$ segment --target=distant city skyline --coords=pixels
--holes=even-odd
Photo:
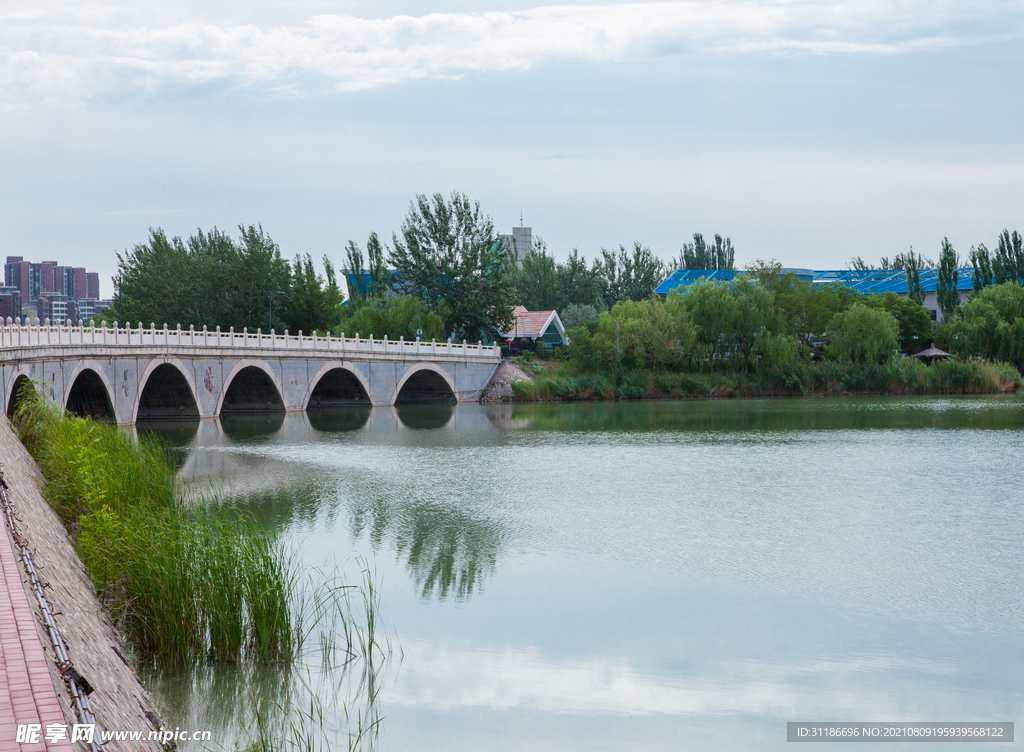
[[[182,236],[216,226],[234,233],[238,224],[261,223],[287,256],[328,254],[340,267],[346,240],[364,243],[371,230],[389,241],[416,193],[461,191],[478,201],[503,235],[524,220],[560,260],[576,246],[589,260],[605,249],[640,241],[667,262],[695,232],[732,237],[738,265],[772,257],[790,267],[841,268],[855,255],[874,260],[910,249],[935,257],[946,235],[963,257],[979,241],[991,247],[1002,228],[1024,230],[1024,43],[1024,6],[992,0],[968,3],[888,2],[662,2],[546,6],[514,1],[501,6],[457,0],[433,3],[300,0],[294,4],[184,1],[159,8],[106,0],[85,6],[60,0],[10,3],[0,13],[0,221],[1,255],[69,259],[95,270],[110,285],[118,253],[146,240],[149,226]]]

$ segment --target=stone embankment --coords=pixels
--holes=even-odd
[[[514,394],[511,384],[522,381],[533,381],[534,378],[508,359],[505,359],[494,372],[481,397],[481,402],[503,402],[512,401]]]
[[[94,688],[88,700],[97,722],[97,732],[143,731],[143,741],[108,741],[103,748],[112,752],[164,749],[159,742],[144,739],[160,722],[135,671],[129,666],[126,650],[99,601],[62,523],[40,494],[41,472],[6,420],[0,426],[0,458],[10,500],[56,623],[75,670]],[[0,562],[4,592],[0,595],[0,613],[8,601],[15,619],[0,618],[0,666],[15,718],[4,718],[4,692],[0,688],[0,752],[59,749],[90,750],[84,742],[48,744],[43,737],[37,745],[15,744],[16,724],[31,722],[32,703],[42,724],[53,723],[79,724],[66,684],[58,670],[54,649],[44,623],[43,610],[30,584],[29,576],[19,559],[8,526],[0,521]],[[48,671],[50,683],[46,685],[44,671]],[[48,691],[55,693],[58,709]],[[40,667],[40,655],[45,659],[45,667]]]

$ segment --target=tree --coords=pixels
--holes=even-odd
[[[890,291],[883,294],[865,296],[863,302],[870,307],[886,311],[894,317],[898,325],[900,350],[907,354],[913,354],[925,349],[932,340],[932,323],[928,310],[913,300],[901,297]]]
[[[384,297],[389,291],[391,284],[391,276],[385,265],[383,249],[376,232],[371,232],[367,241],[368,268],[364,268],[364,259],[362,251],[357,244],[350,240],[346,245],[346,271],[351,289],[352,297],[363,299]]]
[[[920,281],[920,270],[923,260],[919,254],[915,255],[911,246],[910,253],[905,256],[903,260],[903,265],[905,269],[908,292],[908,298],[922,306],[926,295]]]
[[[939,346],[962,357],[981,357],[1003,360],[1012,364],[1024,372],[1024,287],[1011,281],[987,287],[975,294],[962,308],[960,317],[944,322],[938,329],[936,340]]]
[[[594,322],[598,321],[600,313],[593,305],[585,304],[569,304],[562,309],[559,314],[561,321],[566,330],[573,329],[589,322]]]
[[[939,258],[937,286],[937,303],[944,320],[951,317],[959,305],[958,276],[959,259],[955,251],[949,242],[948,238],[944,238]]]
[[[1024,240],[1016,230],[1012,233],[1005,229],[999,237],[997,248],[993,262],[993,283],[997,285],[1007,281],[1022,285],[1024,285]]]
[[[546,244],[538,237],[525,252],[522,258],[522,267],[516,271],[515,302],[531,311],[558,309],[560,304],[559,283],[555,260],[548,252]]]
[[[827,353],[840,360],[866,364],[886,362],[898,348],[899,327],[895,318],[887,312],[856,303],[833,319],[830,326],[831,341],[827,349]]]
[[[647,248],[638,242],[634,242],[631,255],[621,244],[617,253],[602,248],[602,265],[605,281],[605,303],[609,309],[617,302],[625,300],[638,301],[649,297],[666,276],[664,263]]]
[[[168,238],[162,229],[151,229],[149,241],[118,255],[118,293],[109,316],[122,309],[125,320],[152,323],[213,328],[217,326],[254,329],[267,324],[270,291],[290,289],[291,267],[281,257],[279,247],[260,226],[239,226],[240,235],[237,241],[215,228],[208,232],[199,231],[184,242],[180,237]]]
[[[701,233],[694,233],[692,243],[684,243],[680,253],[678,264],[680,269],[711,270],[732,270],[734,266],[734,250],[729,237],[724,239],[718,234],[714,235],[715,241],[713,245],[707,244]]]
[[[445,311],[436,309],[413,296],[395,296],[354,301],[343,309],[340,324],[334,327],[333,333],[348,337],[359,336],[365,338],[372,336],[377,339],[382,339],[386,336],[393,341],[404,337],[408,342],[416,339],[418,328],[423,331],[421,339],[425,341],[445,339]]]
[[[972,276],[973,288],[975,293],[992,284],[992,267],[991,258],[988,249],[982,242],[976,248],[972,246],[969,256],[973,269]]]
[[[574,248],[564,264],[557,264],[556,271],[559,295],[556,306],[560,311],[563,306],[577,305],[582,306],[592,306],[599,312],[605,309],[605,283],[602,264],[596,258],[588,268],[586,259]]]
[[[472,202],[463,194],[454,191],[448,200],[438,192],[432,196],[418,195],[412,203],[399,235],[393,233],[393,246],[389,257],[401,284],[415,291],[419,297],[433,305],[444,304],[449,313],[448,327],[454,337],[472,340],[487,338],[496,331],[507,330],[511,324],[514,292],[513,266],[504,246],[496,236],[491,218],[481,213],[479,202]]]
[[[297,255],[293,263],[290,284],[282,305],[284,317],[291,331],[301,331],[308,334],[315,330],[322,333],[334,327],[340,319],[343,295],[338,287],[334,267],[326,255],[323,260],[326,272],[326,284],[324,277],[316,272],[310,255],[306,254],[304,258]]]

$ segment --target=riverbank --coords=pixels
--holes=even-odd
[[[516,402],[574,401],[636,399],[732,398],[755,397],[858,395],[925,395],[1000,394],[1018,392],[1022,386],[1021,375],[1010,364],[975,360],[951,360],[928,365],[914,359],[905,359],[878,365],[847,364],[831,361],[793,363],[779,370],[753,370],[749,373],[726,371],[683,373],[670,371],[657,373],[641,370],[618,373],[580,373],[572,364],[553,361],[523,362],[523,367],[534,376],[534,381],[520,381],[511,384]]]
[[[94,689],[89,700],[100,729],[108,731],[157,731],[158,718],[146,691],[126,659],[128,652],[95,594],[94,588],[60,520],[41,495],[42,473],[8,423],[4,421],[0,429],[0,461],[22,532],[30,547],[36,568],[54,612],[54,619],[65,642],[74,667]],[[28,587],[24,567],[18,567],[44,653],[52,684],[67,723],[79,723],[72,709],[67,687],[56,668],[54,650],[42,625],[42,613],[38,600]],[[145,740],[134,742],[109,741],[105,746],[107,750],[162,750],[159,742]],[[27,677],[7,676],[7,684],[12,685]],[[10,538],[5,526],[2,545],[9,545]],[[86,750],[82,743],[75,743],[75,750]],[[13,734],[4,744],[15,741]]]

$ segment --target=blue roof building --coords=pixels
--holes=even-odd
[[[783,268],[782,273],[792,273],[799,279],[816,284],[835,283],[845,285],[865,294],[878,294],[892,292],[902,297],[908,296],[908,290],[905,270],[826,270],[818,271],[805,269]],[[703,281],[727,282],[746,272],[741,270],[676,270],[654,290],[657,294],[664,294]],[[941,313],[938,309],[937,298],[938,273],[936,269],[921,269],[919,273],[920,282],[925,295],[924,305],[931,313],[933,320],[941,321]],[[973,290],[973,268],[959,268],[957,287],[963,304],[968,296]]]

